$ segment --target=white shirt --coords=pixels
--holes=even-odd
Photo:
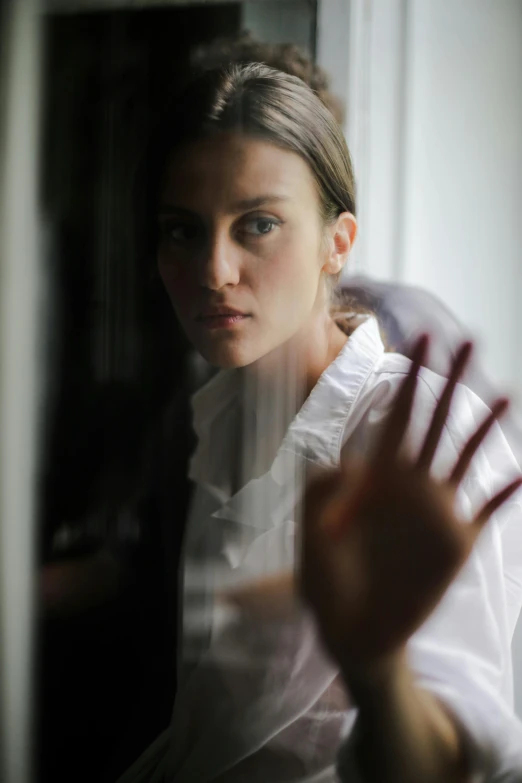
[[[405,357],[385,352],[375,320],[370,318],[354,332],[335,361],[329,366],[290,425],[273,462],[262,476],[249,482],[236,494],[231,494],[231,469],[236,443],[232,436],[241,405],[236,371],[219,372],[194,398],[195,427],[199,440],[190,473],[199,486],[189,522],[184,551],[184,629],[180,683],[171,726],[122,779],[120,783],[204,783],[215,780],[227,783],[325,783],[357,780],[349,742],[357,711],[319,646],[312,618],[302,609],[290,616],[257,623],[240,614],[226,613],[216,600],[218,589],[293,567],[297,526],[294,512],[301,490],[304,465],[339,466],[342,449],[365,453],[377,435],[410,363]],[[409,641],[409,661],[419,684],[436,694],[450,709],[465,731],[476,781],[491,783],[522,781],[522,726],[513,713],[511,638],[522,602],[522,498],[519,492],[488,524],[466,565],[429,619]],[[458,508],[466,519],[520,470],[499,426],[495,427],[474,460],[458,494]],[[489,411],[483,402],[464,386],[459,387],[435,461],[434,474],[443,476],[454,463],[466,441]],[[411,449],[419,447],[445,380],[428,370],[421,371],[410,430]],[[504,537],[520,547],[521,559],[505,557]],[[344,740],[338,772],[336,756]]]

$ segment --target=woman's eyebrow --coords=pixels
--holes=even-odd
[[[276,194],[264,194],[251,198],[243,199],[231,205],[230,212],[234,214],[253,209],[272,203],[278,203],[291,201],[290,197]],[[183,214],[192,217],[196,216],[196,212],[186,208],[172,204],[163,204],[159,207],[158,214],[159,217],[174,214]]]
[[[248,199],[241,200],[232,205],[232,212],[239,212],[250,209],[254,209],[265,205],[269,203],[277,203],[290,201],[290,197],[286,196],[274,194],[265,194]]]

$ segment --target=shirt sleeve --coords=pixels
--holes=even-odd
[[[521,495],[519,491],[487,524],[467,562],[430,618],[410,639],[408,651],[410,664],[419,686],[432,692],[453,716],[462,734],[474,783],[519,783],[522,779],[522,725],[513,710],[513,677],[510,645],[515,621],[522,603],[521,591],[513,592],[505,556],[505,542],[522,538]],[[457,504],[464,525],[484,503],[518,474],[520,470],[500,427],[496,425],[477,453],[458,493]],[[468,439],[489,412],[487,406],[469,390],[460,385],[433,466],[434,474],[442,477],[448,473]],[[420,378],[410,428],[410,449],[419,448],[444,384],[444,380],[429,372],[423,372]],[[360,419],[368,440],[368,429],[376,429],[385,418],[404,373],[381,373],[372,390],[359,403],[369,411]],[[339,753],[339,774],[343,783],[358,782],[353,748],[357,741],[356,727]]]

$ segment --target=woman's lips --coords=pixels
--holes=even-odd
[[[202,315],[196,320],[209,330],[222,329],[228,329],[233,328],[240,324],[250,317],[248,314],[241,313],[233,311],[217,313],[211,313]]]

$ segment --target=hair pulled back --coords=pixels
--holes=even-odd
[[[326,223],[332,222],[343,212],[356,213],[355,185],[351,159],[342,130],[330,112],[310,88],[300,79],[259,63],[232,65],[203,72],[190,82],[165,114],[155,141],[155,156],[156,181],[159,186],[169,154],[196,141],[208,138],[221,132],[239,132],[268,142],[298,154],[309,166],[318,187],[323,217]]]

